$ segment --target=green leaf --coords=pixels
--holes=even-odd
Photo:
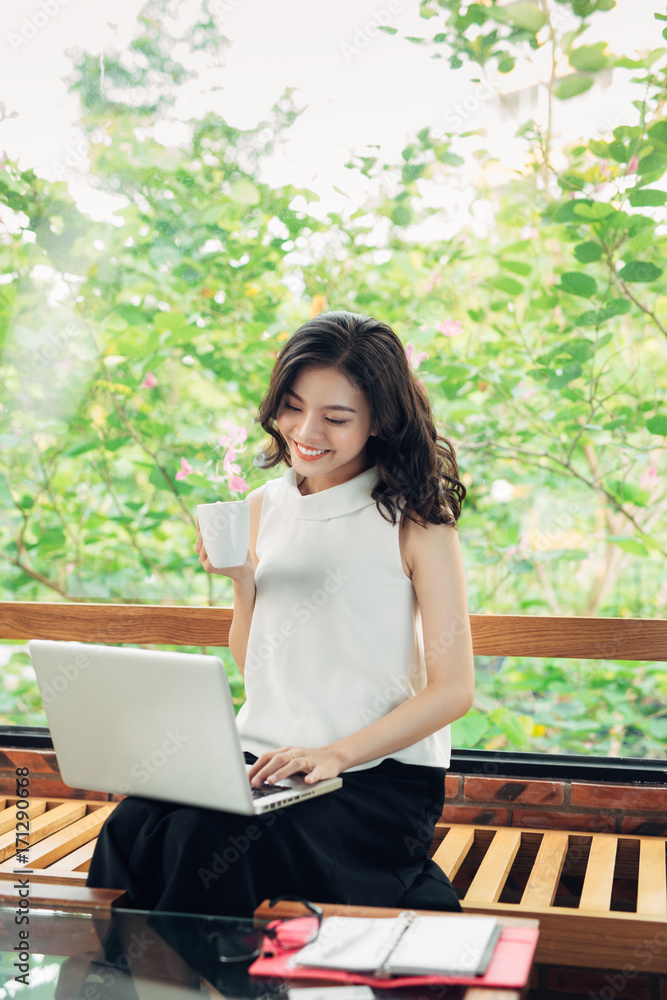
[[[593,221],[599,221],[608,217],[616,212],[613,206],[605,203],[597,202],[593,202],[589,204],[579,203],[575,205],[575,214],[586,220]]]
[[[596,281],[592,276],[579,272],[566,272],[561,275],[561,287],[568,293],[579,296],[589,298],[595,294],[597,287]]]
[[[523,291],[523,285],[517,281],[511,278],[502,276],[487,280],[487,284],[510,295],[517,295]]]
[[[153,466],[148,478],[149,483],[158,489],[167,490],[168,492],[172,492],[170,487],[159,468],[157,466]]]
[[[634,207],[651,207],[663,205],[667,199],[667,192],[656,189],[648,189],[636,188],[631,191],[629,198],[630,204]]]
[[[531,267],[527,262],[512,260],[499,260],[499,265],[503,268],[523,276],[528,276],[531,272]]]
[[[512,710],[502,706],[495,709],[489,713],[492,722],[499,726],[501,730],[511,743],[518,746],[522,746],[526,744],[528,740],[527,734],[519,714]]]
[[[645,283],[652,282],[662,275],[662,269],[651,262],[641,261],[636,260],[628,262],[619,272],[619,277],[624,281],[628,283],[640,282]]]
[[[590,45],[584,45],[574,49],[570,49],[568,56],[570,64],[574,69],[588,73],[594,73],[599,71],[606,67],[608,62],[608,57],[603,53],[608,43],[604,42],[600,42]]]
[[[475,746],[482,738],[489,729],[489,721],[483,713],[471,709],[466,715],[456,720],[452,724],[451,733],[453,746],[470,748]]]
[[[577,209],[586,206],[592,206],[594,202],[590,199],[570,199],[557,207],[553,215],[554,222],[558,223],[581,222],[581,217],[578,213]]]
[[[636,484],[628,480],[611,480],[608,484],[608,488],[617,498],[623,502],[629,502],[639,506],[646,506],[649,498],[648,493]]]
[[[587,91],[594,84],[594,77],[581,74],[575,74],[564,78],[555,88],[554,93],[559,100],[568,100],[578,95]]]
[[[101,443],[99,439],[94,440],[71,446],[62,453],[64,457],[74,457],[83,454],[100,446]]]
[[[603,249],[601,245],[593,241],[588,241],[576,245],[574,249],[574,253],[578,260],[583,263],[593,262],[599,260],[603,253]]]
[[[659,414],[650,418],[647,421],[645,426],[650,433],[663,436],[667,436],[667,415]]]
[[[622,549],[634,555],[645,557],[649,554],[647,549],[643,543],[634,538],[627,536],[605,536],[605,540],[617,545]]]
[[[604,319],[611,318],[618,315],[624,315],[631,311],[632,305],[628,299],[621,297],[611,299],[607,304],[605,304],[601,312],[604,316]]]
[[[560,374],[556,370],[549,378],[547,384],[547,389],[559,389],[566,385],[583,374],[583,369],[581,363],[574,362],[559,368]]]
[[[244,205],[254,205],[259,203],[261,199],[260,193],[256,186],[250,181],[246,179],[240,179],[232,184],[230,190],[230,196],[234,202]]]
[[[667,145],[667,119],[663,119],[653,123],[647,130],[649,136],[652,142],[656,142],[662,145]]]
[[[619,140],[615,140],[609,144],[609,154],[616,162],[625,163],[629,161],[629,153],[624,143]]]
[[[609,143],[599,140],[591,140],[588,144],[589,150],[595,155],[601,158],[607,158],[609,154]]]
[[[558,178],[557,183],[564,190],[583,190],[586,184],[586,178],[581,174],[573,171],[569,171]]]
[[[651,153],[639,160],[637,172],[640,176],[649,173],[663,174],[667,167],[667,160],[662,156],[656,153]]]
[[[408,204],[398,204],[393,209],[391,213],[391,218],[394,224],[398,226],[405,226],[409,225],[412,219],[412,210]]]
[[[195,485],[203,487],[215,492],[215,489],[203,475],[195,472],[188,474],[187,481],[190,485]]]
[[[540,31],[546,22],[545,16],[536,3],[522,2],[516,2],[510,4],[503,8],[504,20],[508,23],[516,27],[521,28],[535,34]]]

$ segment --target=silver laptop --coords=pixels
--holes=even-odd
[[[249,815],[265,813],[342,787],[340,776],[307,785],[303,775],[293,775],[273,785],[252,786],[247,774],[251,766],[244,759],[224,663],[217,656],[149,650],[75,642],[31,640],[28,644],[63,781],[73,787],[138,796]]]

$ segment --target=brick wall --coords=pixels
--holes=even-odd
[[[498,826],[510,826],[667,836],[667,785],[591,783],[587,782],[522,779],[498,776],[447,774],[445,782],[445,802],[440,822]],[[30,791],[32,797],[74,798],[119,801],[123,796],[82,789],[73,789],[62,781],[55,752],[8,748],[0,749],[0,795],[15,795],[15,777],[16,767],[30,767]]]
[[[505,777],[447,774],[445,784],[445,803],[440,822],[445,823],[467,823],[477,825],[510,826],[577,830],[600,833],[625,833],[639,835],[667,836],[667,785],[590,783],[577,781],[521,779]]]

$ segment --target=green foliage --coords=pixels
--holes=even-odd
[[[336,307],[373,315],[391,324],[422,359],[419,373],[442,433],[453,442],[467,494],[460,524],[471,612],[656,618],[664,614],[666,391],[667,286],[663,177],[667,169],[665,59],[656,48],[639,60],[624,60],[581,40],[591,18],[614,7],[606,0],[565,0],[557,6],[577,25],[567,33],[535,3],[430,3],[419,6],[424,18],[444,20],[428,45],[455,67],[469,61],[505,72],[545,43],[566,55],[574,74],[549,82],[549,95],[575,100],[571,80],[591,80],[606,67],[624,67],[643,87],[632,121],[565,151],[566,167],[553,167],[550,132],[525,121],[518,130],[528,149],[528,170],[495,191],[478,182],[475,198],[494,207],[487,236],[466,227],[450,238],[415,239],[411,227],[444,219],[423,197],[429,182],[456,183],[464,159],[440,133],[425,126],[408,142],[397,164],[373,155],[352,156],[346,167],[375,187],[368,200],[343,214],[310,212],[318,195],[289,185],[276,189],[260,180],[260,163],[299,116],[288,89],[257,130],[237,130],[215,114],[189,122],[181,145],[164,147],[154,138],[154,125],[172,120],[175,94],[192,72],[177,65],[159,5],[149,4],[127,58],[105,55],[103,88],[99,57],[81,56],[72,83],[83,105],[83,125],[90,137],[91,179],[102,193],[125,197],[111,221],[97,222],[79,210],[64,181],[48,181],[6,159],[0,170],[0,197],[6,229],[0,243],[5,281],[0,287],[0,502],[0,541],[7,569],[0,580],[1,599],[232,604],[230,581],[203,573],[193,552],[195,504],[239,497],[285,469],[259,470],[252,460],[268,442],[254,418],[281,343],[311,314]],[[458,745],[664,755],[665,665],[531,660],[480,670],[475,709],[452,727]],[[25,652],[14,652],[5,669],[2,721],[45,722]],[[222,44],[211,20],[203,17],[185,37],[192,50],[215,53]],[[243,699],[243,682],[226,648],[223,656],[238,707]],[[378,227],[389,234],[378,248]]]

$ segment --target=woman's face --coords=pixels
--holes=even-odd
[[[317,481],[321,476],[323,484],[334,485],[330,480],[346,481],[340,477],[351,478],[369,467],[365,449],[369,435],[377,433],[371,429],[370,408],[364,394],[350,383],[344,375],[335,369],[302,368],[289,391],[285,392],[279,406],[276,425],[288,444],[292,464],[297,472]],[[299,444],[310,451],[325,452],[317,456],[303,455],[299,449]]]

